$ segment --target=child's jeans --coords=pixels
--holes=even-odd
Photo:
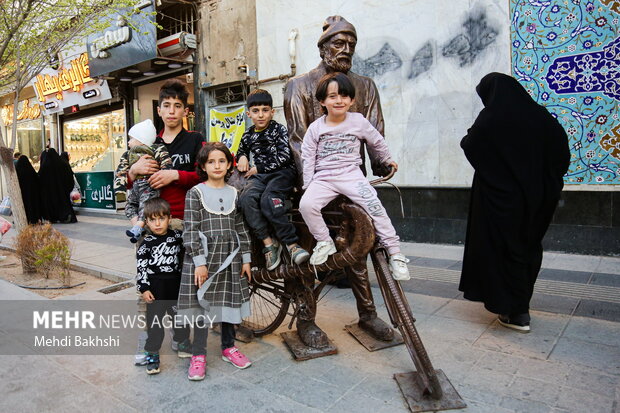
[[[288,219],[286,214],[287,208],[285,202],[292,190],[296,179],[296,172],[291,168],[286,168],[281,170],[270,173],[257,174],[251,177],[239,197],[239,204],[248,224],[259,239],[263,240],[269,237],[269,225],[273,226],[277,238],[287,245],[293,244],[298,241],[294,226]]]
[[[173,322],[176,312],[176,308],[180,284],[179,277],[169,278],[158,278],[154,277],[150,279],[150,290],[156,300],[147,305],[147,319],[148,337],[145,346],[145,351],[153,353],[157,353],[160,349],[164,338],[164,327],[166,323]],[[190,329],[180,325],[174,328],[174,340],[178,342],[182,342],[189,338]],[[172,321],[162,321],[166,312],[172,317]]]
[[[399,238],[396,234],[395,230],[387,213],[377,196],[376,190],[370,184],[357,165],[351,165],[342,169],[317,171],[301,199],[299,210],[311,233],[317,241],[331,241],[328,228],[321,214],[321,209],[340,194],[348,197],[351,201],[364,209],[372,218],[378,238],[390,255],[400,252]]]
[[[201,355],[206,355],[206,349],[209,324],[204,322],[204,325],[194,325],[194,337],[192,349],[192,353],[194,356]],[[234,346],[235,340],[235,325],[230,323],[222,322],[221,325],[221,349],[223,350]]]

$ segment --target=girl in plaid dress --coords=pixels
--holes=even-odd
[[[237,190],[225,183],[233,168],[233,158],[227,147],[219,142],[209,142],[204,145],[197,155],[197,173],[203,182],[195,186],[187,192],[185,204],[183,241],[186,251],[184,261],[177,313],[185,319],[201,320],[194,323],[194,340],[188,376],[189,380],[201,380],[205,378],[206,364],[206,343],[209,324],[205,321],[213,320],[221,322],[221,337],[222,359],[238,368],[250,367],[251,361],[234,346],[235,332],[234,324],[240,324],[242,319],[250,315],[249,289],[248,284],[251,274],[250,265],[251,257],[249,236],[243,220],[243,216],[236,208]]]

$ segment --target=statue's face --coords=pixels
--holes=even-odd
[[[321,46],[321,56],[326,65],[335,71],[346,73],[350,70],[352,63],[352,57],[355,51],[356,43],[357,43],[355,37],[349,34],[343,33],[338,33],[331,38]]]

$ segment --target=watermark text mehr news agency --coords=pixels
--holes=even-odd
[[[46,329],[95,329],[101,328],[112,329],[121,329],[134,328],[145,329],[147,326],[147,321],[146,314],[98,314],[98,318],[93,311],[68,311],[46,310],[44,311],[33,311],[33,328],[37,329],[41,328]],[[159,317],[154,317],[151,323],[151,327],[158,326],[165,328],[174,328],[189,324],[194,325],[203,325],[208,324],[211,329],[217,317],[215,316],[201,314],[194,316],[181,315]]]

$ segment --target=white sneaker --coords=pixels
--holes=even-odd
[[[389,263],[390,268],[393,278],[398,281],[407,280],[411,279],[407,265],[409,261],[402,253],[398,253],[390,256]]]
[[[328,241],[318,241],[313,251],[313,253],[308,262],[312,265],[320,265],[326,262],[329,256],[337,252],[335,245],[332,239]]]

